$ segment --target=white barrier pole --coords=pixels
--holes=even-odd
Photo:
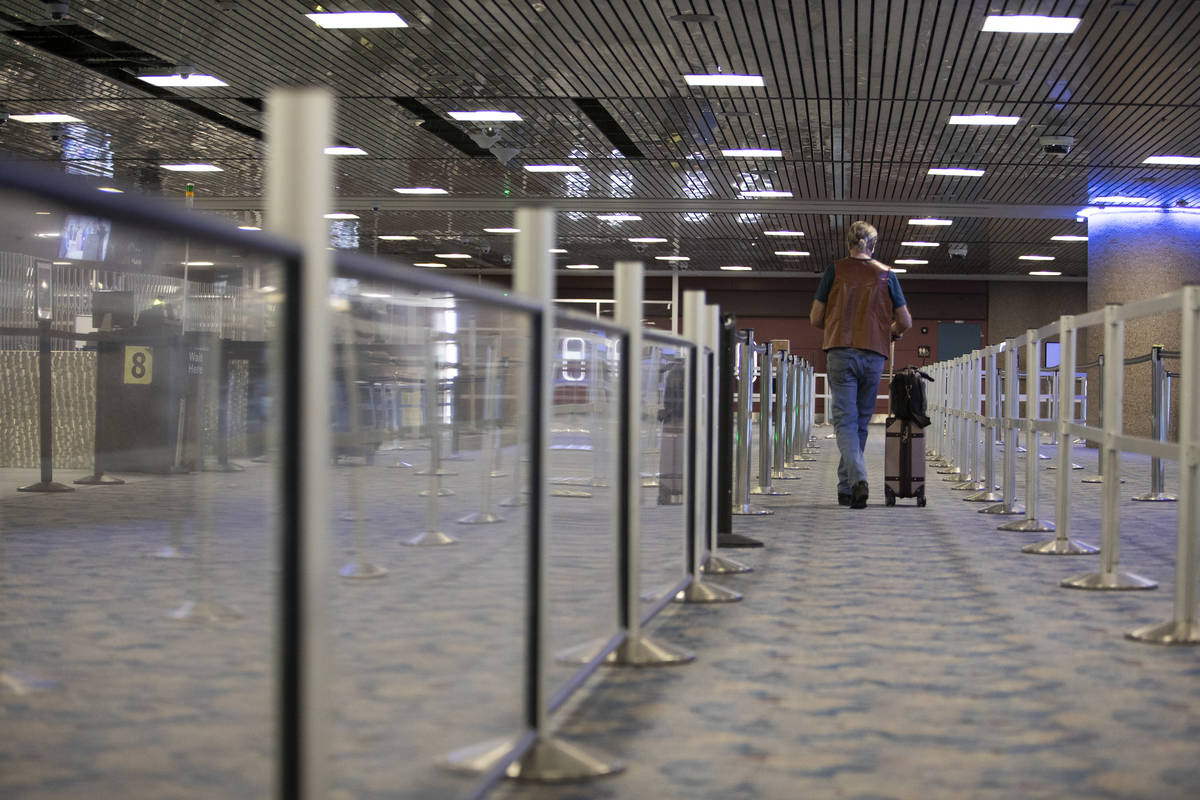
[[[1197,541],[1200,536],[1200,286],[1190,285],[1182,290],[1181,344],[1181,380],[1179,434],[1180,495],[1177,522],[1177,546],[1176,579],[1173,619],[1168,622],[1139,628],[1127,634],[1128,638],[1138,641],[1161,644],[1200,644],[1200,625],[1197,621]]]
[[[995,443],[1001,416],[998,408],[999,386],[999,372],[997,364],[997,353],[1003,346],[992,345],[984,349],[983,356],[986,360],[985,377],[986,385],[984,399],[986,422],[981,425],[984,436],[983,490],[964,498],[964,501],[993,503],[1002,501],[1003,497],[995,492]]]
[[[1119,304],[1109,303],[1104,308],[1104,351],[1106,356],[1104,371],[1104,416],[1101,458],[1102,473],[1107,476],[1103,483],[1102,518],[1101,571],[1063,580],[1061,585],[1067,588],[1094,590],[1128,590],[1157,588],[1157,583],[1133,574],[1119,570],[1119,450],[1115,440],[1123,431],[1123,386],[1125,345],[1124,334],[1124,322],[1119,316]],[[1069,475],[1069,449],[1063,446],[1059,451],[1059,476],[1064,479]],[[1061,413],[1063,419],[1069,418],[1069,413]]]

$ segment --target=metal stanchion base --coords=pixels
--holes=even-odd
[[[371,579],[385,577],[388,573],[388,569],[366,562],[355,562],[345,566],[339,571],[339,575],[343,578],[350,579]]]
[[[1056,539],[1050,540],[1021,547],[1021,552],[1029,554],[1050,555],[1091,555],[1099,552],[1099,548],[1071,539]]]
[[[975,494],[970,495],[962,499],[967,502],[990,502],[995,503],[1003,501],[1003,496],[997,492],[986,489]]]
[[[960,468],[954,467],[946,467],[948,468],[935,470],[937,474],[945,476],[942,480],[949,481],[960,481],[963,473]]]
[[[455,492],[452,490],[441,486],[434,494],[439,497],[454,496]],[[429,497],[432,490],[427,489],[420,492],[418,496],[425,497]]]
[[[459,524],[473,525],[501,523],[504,519],[489,511],[479,511],[467,515],[457,520]]]
[[[168,615],[171,619],[202,624],[218,624],[237,620],[242,618],[242,613],[235,608],[216,603],[195,601],[188,601]]]
[[[415,472],[412,474],[419,476],[437,476],[441,477],[458,476],[457,472],[440,467],[436,471],[426,468]]]
[[[161,559],[184,559],[192,557],[183,551],[172,545],[167,545],[154,552],[151,557]]]
[[[837,438],[836,434],[826,434],[824,438],[828,440],[832,440]]]
[[[24,696],[37,693],[53,691],[61,688],[61,684],[57,681],[40,678],[19,672],[7,670],[0,670],[0,689],[17,696]]]
[[[718,547],[727,548],[758,548],[764,546],[762,541],[754,538],[734,533],[717,533],[717,540]]]
[[[1039,460],[1052,460],[1052,457],[1044,454],[1039,453],[1038,456]]]
[[[504,773],[511,779],[545,782],[575,781],[614,774],[623,770],[625,765],[616,761],[607,761],[560,739],[540,737],[521,758],[509,765]],[[516,737],[488,741],[450,753],[443,761],[443,766],[460,772],[479,773],[487,772],[499,761],[510,753],[517,742]]]
[[[511,474],[503,470],[498,469],[494,470],[490,470],[487,475],[491,478],[500,478],[507,477]]]
[[[576,498],[589,498],[593,497],[593,493],[584,490],[564,489],[555,489],[548,494],[553,497]]]
[[[728,574],[739,574],[752,572],[753,568],[738,561],[721,556],[711,552],[701,565],[701,572],[707,575]]]
[[[977,492],[986,490],[986,484],[981,481],[967,480],[948,487],[954,491],[972,491]]]
[[[458,541],[440,531],[427,531],[405,541],[404,544],[411,546],[433,546],[448,545],[456,543]]]
[[[1148,493],[1130,498],[1135,501],[1152,502],[1174,502],[1178,499],[1176,495],[1164,492],[1146,492]]]
[[[747,503],[734,507],[731,512],[733,515],[756,516],[760,516],[773,515],[776,511],[759,506]]]
[[[392,464],[388,465],[388,468],[395,469],[410,469],[414,466],[410,463],[401,459],[397,458]]]
[[[514,495],[502,499],[497,503],[501,507],[521,507],[527,505],[526,499],[518,495]]]
[[[1158,583],[1127,572],[1117,571],[1110,573],[1091,573],[1061,581],[1060,585],[1065,588],[1088,590],[1148,590],[1157,588]]]
[[[805,476],[799,476],[785,473],[782,469],[777,472],[773,471],[771,476],[773,480],[801,480]],[[792,467],[788,469],[801,470],[805,470],[809,467]]]
[[[695,656],[692,652],[656,642],[642,632],[635,638],[627,638],[614,650],[603,659],[602,664],[612,666],[652,666],[685,664],[695,660]],[[555,655],[556,660],[563,663],[580,664],[588,664],[609,641],[608,637],[566,649]]]
[[[591,445],[549,445],[548,450],[567,451],[590,451],[593,449]]]
[[[1172,621],[1164,623],[1145,626],[1126,633],[1126,638],[1135,641],[1146,643],[1166,645],[1200,645],[1200,623],[1194,622],[1189,623]]]
[[[1082,470],[1083,466],[1072,462],[1071,467],[1072,470]],[[1051,464],[1044,468],[1048,471],[1057,470],[1058,468],[1056,464]]]
[[[727,588],[710,583],[700,582],[694,582],[678,593],[672,598],[674,602],[704,604],[714,603],[735,602],[743,599],[743,595]]]
[[[1003,502],[978,510],[978,513],[996,515],[1023,515],[1025,512],[1025,507],[1019,504],[1014,504],[1011,509],[1006,508]]]
[[[788,491],[773,488],[754,487],[750,491],[750,495],[765,496],[787,496],[792,493]]]
[[[121,479],[106,476],[102,473],[96,473],[76,480],[72,482],[77,485],[97,485],[101,486],[116,485],[122,485],[126,482]]]
[[[75,488],[53,481],[40,481],[40,482],[21,487],[16,490],[20,492],[43,493],[50,493],[73,492]]]
[[[1018,445],[1015,450],[1016,453],[1022,454],[1027,453],[1027,448],[1023,446]]]
[[[463,453],[449,453],[451,454],[441,456],[441,461],[465,462],[474,460]]]
[[[641,488],[658,488],[661,484],[660,479],[656,476],[651,477],[643,477],[641,484]]]
[[[1081,480],[1082,483],[1093,484],[1102,484],[1106,481],[1103,475],[1097,475],[1082,479]],[[1121,478],[1120,483],[1125,483],[1125,479]]]
[[[341,521],[351,522],[360,521],[366,521],[371,518],[367,515],[358,513],[354,511],[345,511],[337,518]]]
[[[1025,519],[1008,523],[998,526],[998,530],[1006,531],[1027,532],[1051,532],[1055,531],[1055,527],[1054,523],[1034,519],[1034,520]]]

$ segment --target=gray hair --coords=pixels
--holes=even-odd
[[[854,221],[847,231],[846,240],[848,247],[868,253],[873,253],[878,235],[877,229],[872,225],[864,221]]]

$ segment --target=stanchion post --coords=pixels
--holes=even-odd
[[[748,336],[746,341],[738,341],[738,405],[736,417],[737,425],[735,447],[735,501],[733,515],[750,516],[773,515],[775,511],[750,503],[752,476],[751,444],[753,436],[752,389],[754,374],[755,348],[752,337]]]
[[[1056,538],[1022,547],[1022,552],[1040,555],[1087,555],[1097,553],[1097,548],[1070,538],[1070,492],[1069,469],[1058,472],[1056,483],[1056,524],[1042,523],[1037,518],[1039,469],[1032,448],[1026,462],[1027,518],[1024,522],[1001,526],[1001,530],[1038,531],[1056,531]],[[1027,361],[1026,371],[1027,413],[1040,413],[1040,400],[1031,400],[1040,387],[1040,361],[1041,345],[1035,330],[1028,330],[1026,347]],[[1067,364],[1073,368],[1076,357],[1077,332],[1072,315],[1064,315],[1059,319],[1060,365]],[[1070,412],[1066,410],[1066,404],[1061,397],[1056,413],[1059,432],[1068,431]],[[1038,433],[1034,427],[1034,420],[1030,418],[1026,426],[1028,442],[1036,442]],[[1060,464],[1065,460],[1069,465],[1070,457],[1069,448],[1061,447],[1057,451]]]
[[[1150,419],[1152,434],[1155,440],[1161,442],[1167,438],[1167,423],[1169,411],[1169,398],[1166,391],[1167,379],[1162,359],[1163,345],[1153,345],[1150,353],[1151,375],[1151,390]],[[1150,470],[1151,484],[1149,492],[1133,497],[1133,501],[1154,502],[1175,502],[1178,497],[1164,491],[1164,465],[1162,459],[1157,456],[1152,456]]]
[[[17,488],[18,492],[50,493],[73,492],[73,488],[57,482],[53,481],[53,436],[51,354],[51,319],[39,319],[38,324],[39,423],[40,469],[40,480],[36,483]]]
[[[1098,405],[1098,418],[1101,429],[1105,424],[1105,403],[1106,393],[1105,389],[1106,353],[1102,353],[1097,356],[1099,390]],[[1103,483],[1105,466],[1101,447],[1097,453],[1097,475],[1081,479],[1081,483],[1098,484]]]
[[[998,404],[1001,408],[1000,413],[1004,436],[1003,477],[1003,501],[997,504],[980,510],[983,514],[1007,515],[1022,514],[1025,509],[1016,502],[1016,434],[1018,422],[1018,406],[1019,390],[1017,349],[1012,340],[1001,345],[1005,356],[1005,365],[1003,381],[997,380],[997,392],[1003,387],[1001,398]]]
[[[985,436],[984,451],[984,485],[982,490],[965,498],[964,501],[979,502],[1001,502],[1004,498],[995,492],[995,461],[994,456],[995,442],[1000,414],[998,409],[999,383],[999,373],[997,363],[997,353],[1004,345],[995,345],[984,348],[983,357],[986,361],[986,371],[985,378],[986,384],[984,410],[987,422],[981,426]]]
[[[774,364],[778,350],[773,340],[761,345],[759,379],[759,472],[758,485],[750,490],[752,495],[775,496],[790,495],[789,491],[773,488],[772,481],[775,443],[774,420],[775,393],[774,388]]]
[[[1180,498],[1177,519],[1176,579],[1173,617],[1169,622],[1142,627],[1128,633],[1127,638],[1145,643],[1200,645],[1200,624],[1197,620],[1197,540],[1200,535],[1200,284],[1184,286],[1181,293],[1181,377],[1179,435]]]
[[[963,376],[962,459],[962,466],[966,471],[962,481],[949,488],[958,491],[979,491],[983,489],[982,483],[979,478],[979,445],[978,440],[979,424],[977,419],[980,409],[980,376],[978,367],[980,360],[980,351],[976,350],[963,357]]]
[[[1119,450],[1116,440],[1123,428],[1123,388],[1125,339],[1124,334],[1124,321],[1119,317],[1120,304],[1111,303],[1105,305],[1103,328],[1104,350],[1107,357],[1104,369],[1104,415],[1101,462],[1108,479],[1104,482],[1101,514],[1102,532],[1101,551],[1101,571],[1063,580],[1061,585],[1066,588],[1094,590],[1132,590],[1156,588],[1156,583],[1131,573],[1119,571],[1119,483]],[[1069,476],[1070,448],[1062,447],[1059,451],[1059,477]],[[1065,420],[1070,414],[1064,411],[1059,413]],[[1074,345],[1072,340],[1072,358],[1074,355]],[[1063,424],[1062,432],[1067,433]]]
[[[540,781],[577,780],[611,774],[624,768],[621,764],[594,756],[582,748],[549,735],[548,722],[546,627],[546,543],[549,533],[547,462],[553,391],[552,373],[554,336],[554,263],[550,251],[554,246],[554,209],[521,207],[516,212],[515,227],[519,228],[514,255],[514,290],[539,302],[540,308],[531,319],[529,363],[529,404],[528,427],[530,450],[529,477],[530,491],[527,544],[526,634],[524,644],[523,732],[513,737],[487,741],[449,754],[445,760],[446,767],[469,772],[488,772],[512,758],[504,773],[511,778]],[[513,752],[531,737],[532,741],[518,755]]]

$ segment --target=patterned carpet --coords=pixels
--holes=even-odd
[[[931,484],[929,508],[884,508],[879,495],[882,431],[874,427],[868,453],[874,499],[862,512],[834,503],[834,445],[829,440],[802,479],[782,482],[793,495],[766,499],[776,516],[736,519],[735,529],[767,540],[764,550],[730,552],[756,571],[720,581],[747,594],[741,604],[669,607],[650,628],[655,638],[695,650],[696,663],[667,669],[605,670],[555,718],[563,737],[627,763],[623,774],[590,783],[556,786],[504,783],[494,798],[1194,798],[1200,795],[1200,649],[1151,647],[1124,640],[1126,629],[1170,618],[1173,587],[1175,506],[1122,501],[1124,566],[1163,584],[1151,593],[1089,593],[1058,589],[1059,579],[1096,568],[1097,557],[1028,557],[1017,550],[1039,536],[1004,532],[939,480]],[[0,690],[0,796],[7,798],[233,798],[269,796],[271,782],[275,548],[270,526],[273,487],[269,465],[250,465],[244,474],[135,478],[125,487],[85,488],[69,496],[0,495],[0,668],[57,680],[57,689],[20,695]],[[483,464],[464,460],[444,482],[458,492],[440,505],[441,528],[461,541],[453,547],[417,549],[399,543],[425,528],[422,479],[389,465],[403,456],[420,467],[427,456],[419,450],[333,471],[337,539],[329,573],[352,561],[356,523],[368,559],[391,570],[384,579],[333,582],[329,604],[334,628],[332,796],[338,799],[462,797],[474,782],[437,768],[436,759],[452,749],[516,731],[519,708],[523,549],[518,512],[494,526],[459,526],[454,519],[479,507]],[[554,651],[610,631],[612,489],[594,487],[590,498],[556,498],[552,507],[550,640]],[[646,489],[643,587],[658,588],[681,574],[682,509],[655,504],[656,490]],[[1074,535],[1098,543],[1100,486],[1072,483]],[[242,617],[215,625],[180,623],[168,615],[197,598],[236,607]],[[187,552],[200,552],[209,529],[209,562],[150,558],[177,532]],[[597,478],[591,455],[557,453],[554,473]],[[1125,499],[1149,486],[1144,459],[1123,462]],[[1075,447],[1076,478],[1094,472],[1095,452]],[[1053,473],[1042,473],[1043,515],[1052,518]],[[10,488],[35,477],[27,470],[0,473]],[[346,519],[356,490],[367,520]],[[555,664],[551,684],[566,680],[572,668]],[[497,478],[496,499],[513,487],[512,478]]]

